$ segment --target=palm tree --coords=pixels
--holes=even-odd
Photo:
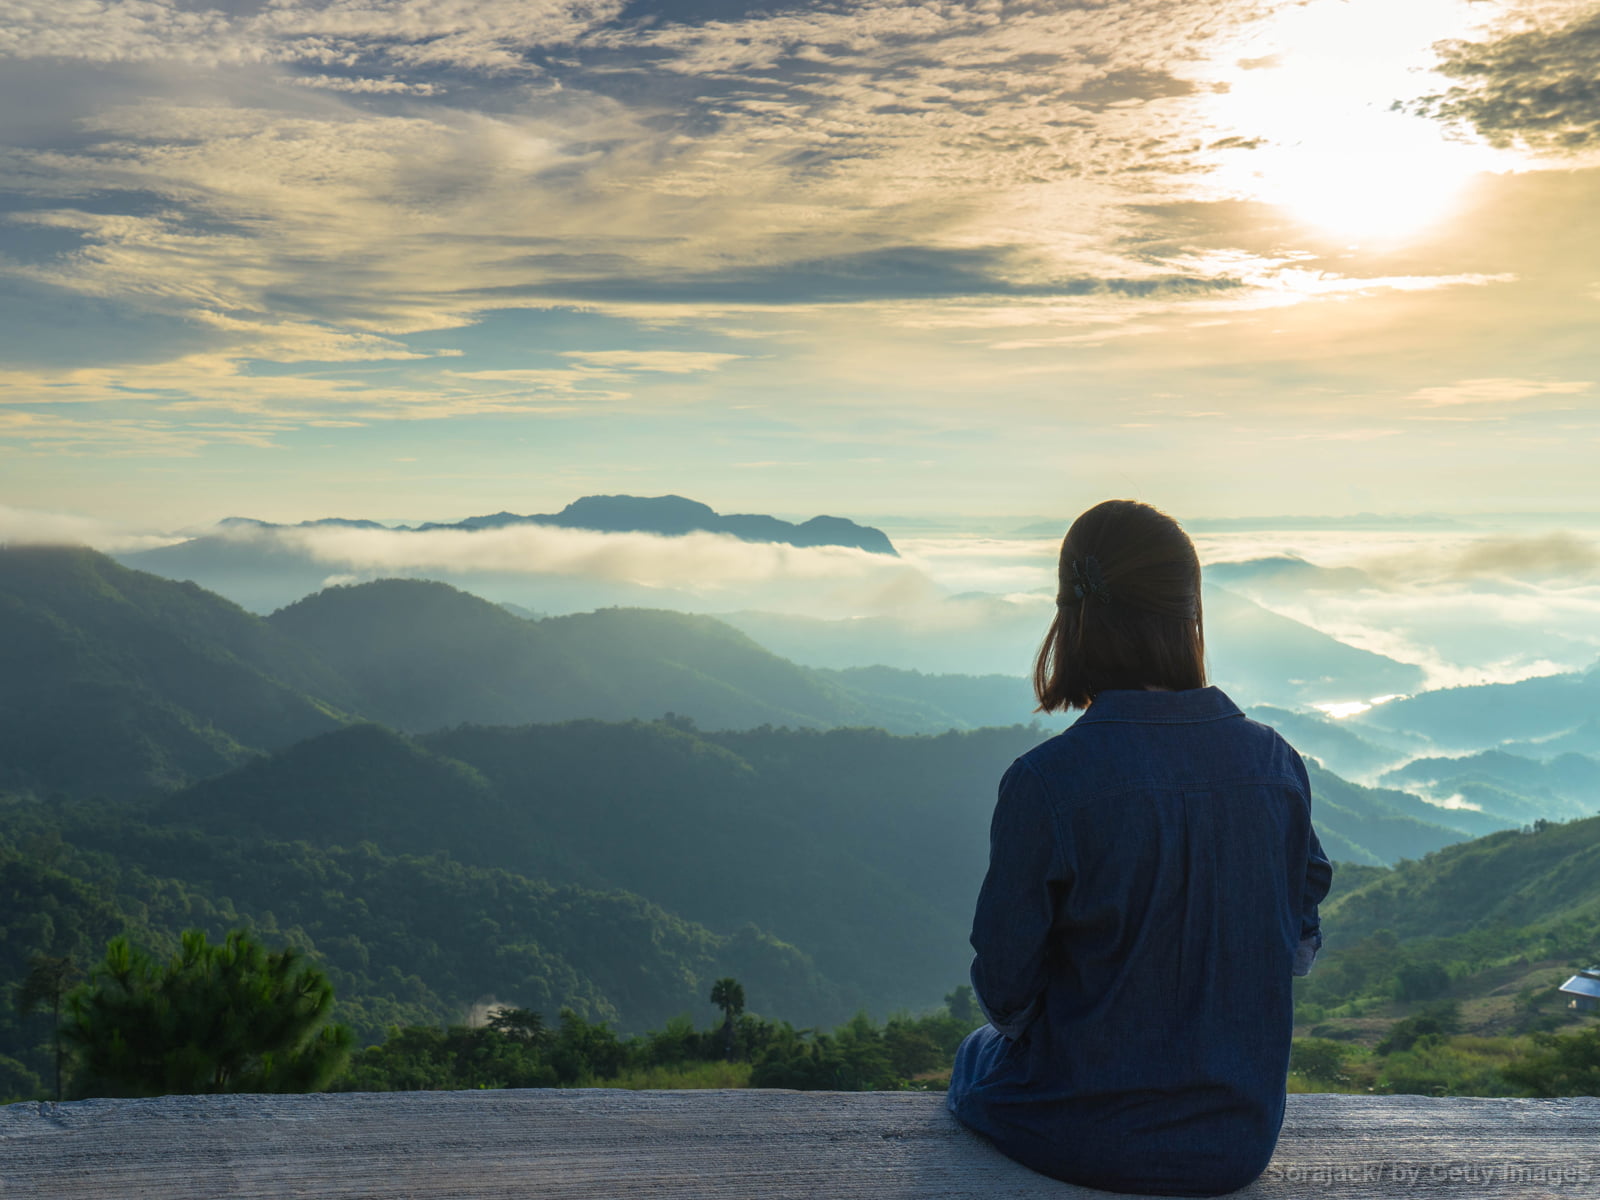
[[[30,970],[18,989],[15,1003],[19,1017],[26,1017],[47,1003],[52,1008],[55,1067],[55,1098],[58,1103],[62,1098],[62,1073],[63,1051],[60,1027],[61,1007],[64,995],[81,974],[70,956],[58,957],[36,954],[30,959]]]
[[[711,990],[710,1001],[724,1011],[723,1035],[725,1055],[728,1061],[734,1061],[734,1020],[743,1011],[745,1004],[744,990],[738,981],[730,977],[716,980]]]

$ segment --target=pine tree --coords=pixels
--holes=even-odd
[[[344,1026],[328,1025],[334,994],[326,978],[292,947],[270,954],[243,931],[231,932],[221,945],[210,944],[199,930],[184,933],[180,952],[163,965],[131,946],[125,937],[114,938],[90,985],[68,996],[69,1016],[63,1033],[79,1049],[82,1065],[78,1091],[92,1095],[139,1095],[235,1092],[303,1092],[323,1089],[348,1061],[354,1038]]]
[[[18,1015],[24,1018],[46,1003],[51,1007],[53,1018],[52,1032],[55,1066],[55,1100],[62,1100],[63,1051],[61,1021],[61,1008],[65,994],[81,973],[70,956],[58,957],[35,955],[30,961],[30,971],[19,987],[15,1002]]]

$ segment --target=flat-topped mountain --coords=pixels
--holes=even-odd
[[[626,495],[595,495],[580,498],[555,514],[519,515],[507,512],[469,518],[455,523],[425,523],[411,528],[419,530],[446,529],[479,529],[521,524],[537,524],[605,532],[644,532],[667,536],[681,536],[695,532],[724,533],[748,542],[765,542],[807,547],[835,546],[854,547],[873,553],[898,556],[889,538],[881,531],[843,518],[820,515],[798,524],[763,514],[719,514],[708,505],[676,495],[641,497]]]
[[[217,524],[222,530],[340,528],[413,532],[450,529],[468,531],[529,524],[604,532],[641,532],[678,537],[697,532],[724,533],[748,542],[765,542],[807,547],[842,546],[898,557],[891,540],[880,530],[836,516],[818,515],[798,524],[765,514],[719,514],[707,504],[673,494],[654,497],[623,495],[592,495],[579,498],[555,514],[521,514],[505,511],[453,521],[387,526],[372,520],[334,517],[309,520],[287,525],[243,517],[228,517]],[[157,560],[173,546],[128,556]]]
[[[512,570],[477,562],[471,554],[442,563],[428,557],[442,536],[551,528],[610,534],[641,533],[670,539],[698,533],[720,534],[751,544],[856,550],[895,559],[898,552],[883,531],[836,516],[816,516],[798,524],[763,514],[720,514],[703,503],[675,495],[652,497],[597,495],[580,498],[554,514],[522,514],[506,511],[453,521],[388,527],[372,520],[332,517],[282,525],[241,516],[227,517],[214,529],[173,544],[116,556],[123,564],[169,578],[195,582],[263,615],[320,589],[329,582],[396,574],[444,580],[497,599],[527,602],[531,588],[544,597],[534,607],[558,611],[620,603],[661,607],[662,591],[618,579],[603,584],[540,572],[532,561]],[[419,563],[406,566],[406,541],[415,534]],[[454,538],[452,553],[463,553],[474,538]]]

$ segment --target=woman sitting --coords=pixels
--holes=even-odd
[[[947,1102],[957,1118],[1018,1162],[1065,1181],[1119,1192],[1214,1196],[1244,1187],[1266,1169],[1282,1124],[1292,1025],[1291,976],[1306,974],[1321,943],[1318,909],[1333,874],[1312,827],[1308,778],[1301,757],[1272,729],[1248,719],[1205,675],[1199,562],[1191,541],[1171,517],[1134,501],[1107,501],[1079,516],[1062,542],[1056,614],[1037,659],[1034,682],[1041,710],[1083,709],[1075,724],[1016,760],[1002,780],[991,829],[990,862],[974,918],[972,984],[990,1023],[968,1037],[958,1052]]]

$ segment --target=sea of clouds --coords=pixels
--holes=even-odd
[[[239,526],[207,531],[237,551],[261,550],[263,573],[292,561],[305,570],[300,590],[391,576],[438,577],[493,599],[547,614],[626,603],[712,613],[765,612],[834,621],[872,619],[924,633],[982,636],[983,628],[1036,620],[1041,633],[1050,616],[1059,538],[1009,532],[1003,520],[993,533],[946,529],[924,519],[895,535],[899,559],[844,547],[809,548],[749,542],[710,532],[670,538],[643,533],[609,533],[531,525],[471,531]],[[1588,667],[1600,657],[1600,519],[1496,519],[1391,527],[1234,528],[1195,534],[1202,560],[1233,592],[1347,643],[1424,669],[1429,687],[1512,680]],[[76,516],[0,508],[0,542],[75,542],[123,555],[184,541],[183,537]],[[1265,559],[1283,560],[1290,570],[1249,573],[1220,565]],[[1022,674],[1027,664],[994,663],[991,670]]]

